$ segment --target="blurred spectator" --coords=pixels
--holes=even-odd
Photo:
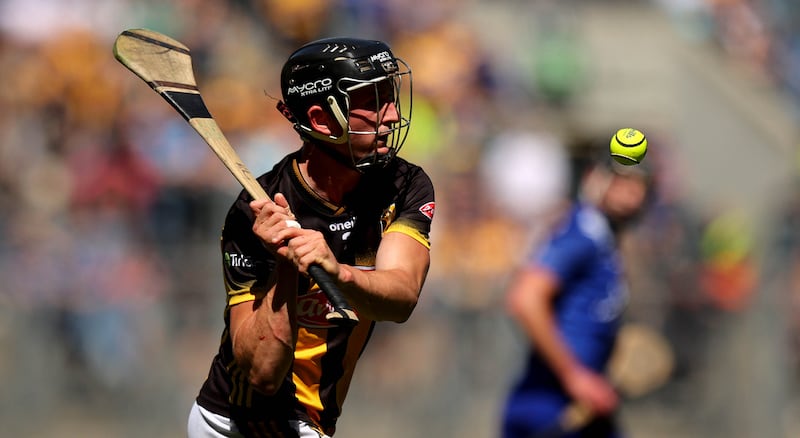
[[[736,312],[744,310],[751,301],[752,295],[755,290],[757,274],[752,252],[752,236],[746,223],[737,213],[727,212],[714,217],[704,228],[700,243],[701,247],[700,284],[701,290],[706,294],[712,307],[727,312]]]
[[[149,351],[153,350],[153,343],[161,340],[166,316],[159,308],[158,302],[168,287],[167,275],[157,254],[137,240],[136,234],[131,234],[128,212],[113,200],[103,200],[96,209],[76,208],[70,214],[68,229],[71,239],[69,247],[75,254],[63,262],[70,271],[63,301],[61,330],[76,367],[109,389],[134,388],[149,366]]]

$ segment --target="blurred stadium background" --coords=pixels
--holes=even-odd
[[[386,39],[414,70],[414,129],[402,155],[425,166],[437,185],[438,210],[433,233],[433,264],[419,308],[408,324],[379,326],[356,375],[337,437],[495,437],[502,397],[521,364],[524,344],[502,309],[503,286],[523,247],[565,188],[571,143],[582,136],[605,140],[620,126],[644,129],[651,141],[647,162],[657,170],[659,189],[656,205],[623,244],[631,272],[632,297],[627,316],[664,332],[678,353],[678,370],[665,389],[625,405],[621,417],[632,437],[800,437],[800,258],[800,183],[797,152],[800,91],[800,6],[791,0],[531,1],[444,0],[421,3],[408,0],[172,0],[0,0],[0,206],[0,420],[4,436],[183,436],[187,412],[217,347],[223,305],[217,241],[224,214],[239,188],[201,141],[165,103],[112,58],[111,41],[125,27],[150,27],[182,40],[193,50],[198,81],[211,110],[255,174],[264,171],[299,142],[274,107],[279,69],[291,49],[310,39],[339,34]],[[502,178],[513,163],[520,178]],[[525,189],[508,198],[509,183]]]

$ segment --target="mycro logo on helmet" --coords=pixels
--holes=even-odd
[[[300,85],[289,87],[287,91],[288,95],[296,94],[298,93],[302,96],[307,96],[330,90],[332,87],[333,81],[330,77],[312,81]]]
[[[370,61],[377,61],[381,62],[388,61],[392,59],[392,56],[386,51],[384,51],[377,54],[370,56]]]
[[[398,70],[397,64],[395,63],[393,57],[388,51],[384,51],[377,54],[373,55],[369,58],[371,62],[379,62],[383,69],[387,72],[393,72]]]

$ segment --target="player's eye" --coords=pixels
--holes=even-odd
[[[356,89],[351,92],[351,107],[354,109],[379,110],[388,104],[394,102],[395,95],[394,84],[390,81],[383,81],[373,85],[361,87]]]

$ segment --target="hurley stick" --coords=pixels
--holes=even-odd
[[[208,110],[198,89],[194,75],[190,50],[180,42],[157,32],[145,29],[132,29],[122,32],[116,39],[113,48],[115,58],[145,82],[168,102],[194,129],[205,141],[242,186],[255,199],[268,199],[270,198],[239,157]],[[309,267],[309,273],[327,296],[334,309],[326,315],[326,319],[338,325],[352,326],[358,323],[358,318],[326,271],[316,264]],[[296,222],[292,225],[300,226]]]

